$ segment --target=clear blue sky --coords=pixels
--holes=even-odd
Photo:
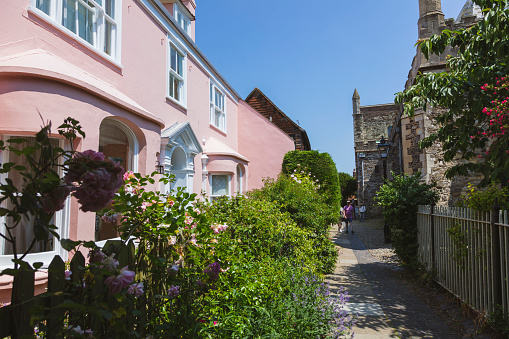
[[[355,166],[354,155],[352,108],[352,97],[355,87],[359,92],[362,106],[394,102],[394,93],[402,90],[408,74],[415,51],[414,45],[417,39],[418,0],[368,0],[358,1],[328,0],[315,1],[295,0],[196,0],[196,43],[218,70],[244,99],[256,87],[260,88],[280,109],[307,131],[312,149],[329,153],[333,158],[339,171],[351,174]],[[442,0],[442,9],[446,18],[457,17],[466,0]]]

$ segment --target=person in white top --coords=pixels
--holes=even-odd
[[[360,222],[361,222],[365,221],[365,216],[366,208],[363,203],[362,205],[361,203],[360,209],[359,207],[360,217]]]

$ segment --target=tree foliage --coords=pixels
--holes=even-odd
[[[383,214],[385,221],[389,224],[391,231],[391,240],[396,253],[404,265],[412,269],[418,267],[418,261],[417,252],[418,248],[417,211],[417,205],[423,205],[430,204],[437,201],[438,195],[434,189],[435,183],[429,184],[419,182],[421,178],[421,172],[410,176],[406,174],[398,175],[393,174],[394,180],[390,182],[386,182],[377,193],[375,199],[378,205],[384,207]]]
[[[422,74],[417,77],[414,85],[404,92],[397,94],[396,102],[405,104],[405,112],[412,116],[415,108],[443,107],[448,109],[436,117],[439,128],[437,132],[422,140],[421,148],[429,147],[436,141],[441,142],[445,151],[444,160],[449,161],[459,158],[462,160],[447,170],[446,175],[449,179],[457,175],[467,176],[470,172],[481,173],[484,177],[481,186],[485,186],[491,182],[507,183],[509,179],[509,122],[508,109],[509,91],[506,77],[509,73],[509,15],[508,0],[473,0],[483,9],[484,19],[471,27],[455,31],[445,30],[439,35],[435,35],[428,39],[418,40],[417,45],[426,57],[432,54],[441,55],[449,45],[457,51],[457,56],[447,56],[447,72]]]
[[[327,197],[327,204],[339,212],[341,198],[341,194],[338,176],[336,166],[331,156],[327,153],[323,153],[316,151],[301,151],[297,150],[288,152],[283,159],[282,170],[283,174],[290,174],[296,172],[309,172],[318,182],[320,186],[319,191],[322,194]]]
[[[342,198],[342,202],[341,204],[342,206],[346,205],[346,200],[357,192],[357,181],[354,177],[347,173],[341,172],[339,172],[338,175],[341,191]]]

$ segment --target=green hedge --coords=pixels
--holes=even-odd
[[[285,155],[282,166],[282,172],[286,174],[303,171],[311,173],[311,175],[317,179],[320,185],[319,192],[323,194],[326,198],[326,203],[339,212],[341,200],[341,191],[336,166],[331,156],[327,153],[323,153],[316,151],[290,151]]]

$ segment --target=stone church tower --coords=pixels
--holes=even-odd
[[[411,118],[403,114],[403,108],[392,104],[368,106],[361,106],[359,101],[355,102],[359,94],[354,92],[354,131],[359,202],[364,202],[368,207],[372,202],[372,198],[384,180],[382,180],[366,171],[368,158],[376,159],[377,152],[380,164],[385,164],[386,176],[390,181],[390,169],[397,173],[412,173],[421,172],[423,176],[423,181],[429,182],[433,181],[437,182],[440,193],[440,204],[450,205],[455,203],[468,182],[475,182],[477,178],[468,178],[460,177],[450,180],[445,178],[445,172],[450,164],[443,161],[443,153],[441,145],[437,143],[431,147],[421,151],[418,144],[421,140],[437,130],[434,117],[445,109],[428,107],[427,112],[416,108],[415,115]],[[445,19],[441,6],[441,0],[419,0],[418,39],[424,39],[440,33],[445,29],[455,30],[471,26],[483,18],[478,7],[471,0],[467,0],[457,19]],[[406,90],[415,83],[416,76],[420,73],[439,72],[446,70],[446,57],[455,53],[454,49],[448,48],[441,56],[431,55],[428,60],[417,48],[405,86]],[[382,134],[378,128],[383,125],[389,131],[384,135],[390,146],[385,160],[381,159],[381,155],[376,150],[376,143]],[[368,134],[369,130],[377,130],[378,136]],[[375,215],[379,213],[376,209],[372,209]],[[393,110],[397,113],[387,113]]]

